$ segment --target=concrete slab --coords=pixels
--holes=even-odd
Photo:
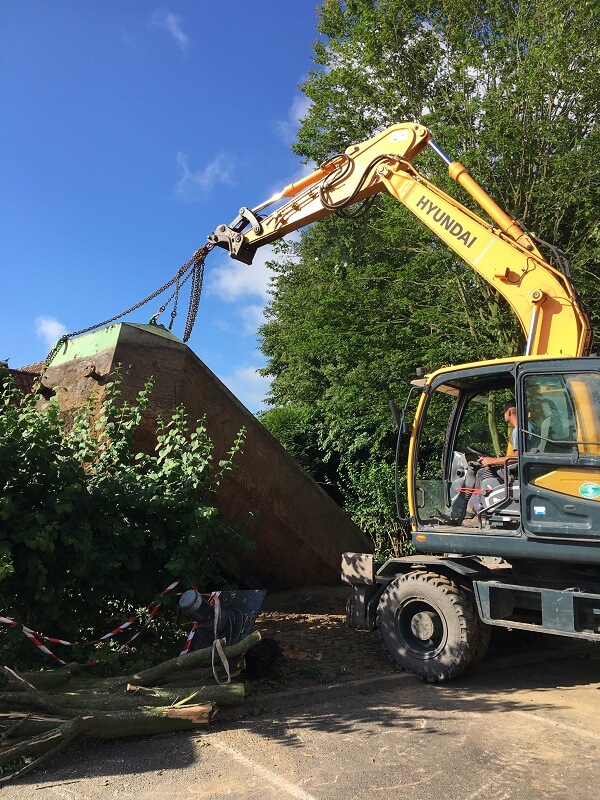
[[[168,417],[178,405],[184,405],[192,420],[206,417],[208,432],[214,442],[217,461],[228,451],[240,429],[246,428],[246,440],[234,474],[217,490],[216,505],[232,523],[248,521],[250,511],[259,510],[252,534],[258,546],[254,552],[240,551],[233,555],[228,566],[233,575],[250,587],[273,589],[329,584],[338,581],[342,551],[372,551],[371,543],[343,511],[294,461],[271,435],[185,344],[160,326],[119,324],[70,340],[57,354],[46,374],[44,383],[55,390],[60,403],[67,412],[82,405],[92,395],[96,404],[101,400],[111,373],[120,364],[123,372],[123,398],[132,400],[150,376],[154,378],[154,390],[137,439],[137,447],[148,452],[154,448],[157,416]]]

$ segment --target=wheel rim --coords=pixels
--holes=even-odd
[[[423,600],[413,598],[398,605],[395,614],[394,622],[396,637],[414,657],[424,660],[435,658],[445,647],[447,639],[447,627],[444,617],[434,605]]]

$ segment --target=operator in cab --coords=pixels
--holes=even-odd
[[[482,510],[481,489],[481,483],[483,478],[488,474],[484,468],[497,467],[494,472],[500,480],[506,481],[506,472],[505,463],[508,455],[498,457],[486,456],[480,457],[478,460],[482,468],[478,470],[476,475],[474,491],[469,502],[468,507],[471,512],[477,515]],[[504,407],[504,419],[511,427],[511,432],[510,439],[512,447],[512,456],[516,456],[518,452],[518,443],[517,410],[515,401],[512,399],[505,402]]]

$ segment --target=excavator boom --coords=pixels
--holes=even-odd
[[[516,314],[527,338],[526,355],[588,356],[592,345],[592,331],[589,319],[568,276],[548,264],[537,247],[534,240],[520,224],[502,210],[459,162],[451,160],[433,140],[431,132],[421,125],[403,123],[391,127],[335,156],[311,174],[292,184],[253,209],[243,208],[231,225],[219,225],[209,239],[212,243],[228,249],[232,257],[250,265],[257,249],[313,222],[386,191],[394,197],[503,296]],[[492,221],[488,222],[428,181],[414,168],[413,161],[429,145],[446,162],[450,174],[471,196]],[[266,216],[259,215],[267,207],[284,200],[283,204]]]

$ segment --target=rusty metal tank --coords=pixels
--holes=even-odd
[[[372,546],[369,540],[334,501],[303,471],[274,438],[190,349],[174,335],[159,326],[121,323],[72,339],[58,352],[44,377],[44,384],[54,389],[64,411],[79,407],[91,396],[100,401],[110,373],[120,364],[124,376],[122,388],[124,399],[132,399],[150,376],[155,380],[151,401],[140,428],[136,444],[142,451],[154,449],[157,416],[167,417],[182,403],[193,420],[206,417],[208,432],[214,442],[216,455],[226,454],[242,426],[247,432],[243,453],[236,458],[237,470],[218,488],[216,505],[232,523],[247,521],[251,510],[259,510],[252,532],[257,549],[233,553],[228,567],[236,578],[251,588],[279,589],[333,583],[339,579],[341,553],[345,551],[372,552]]]

